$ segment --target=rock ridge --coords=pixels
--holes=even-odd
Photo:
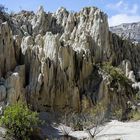
[[[116,35],[109,32],[109,29],[107,19],[107,15],[97,8],[91,7],[84,8],[79,12],[68,12],[65,8],[61,8],[54,13],[46,13],[41,6],[36,13],[32,12],[23,11],[10,17],[11,22],[4,22],[0,24],[0,59],[1,63],[0,70],[1,83],[0,88],[1,101],[3,102],[14,103],[20,100],[22,100],[32,105],[35,110],[42,111],[50,111],[67,110],[82,111],[91,108],[100,101],[105,101],[107,109],[110,104],[112,104],[112,108],[117,106],[121,102],[122,107],[126,108],[127,101],[131,100],[131,96],[136,93],[130,85],[131,90],[127,90],[125,87],[117,93],[121,94],[118,97],[116,91],[110,92],[110,87],[107,85],[106,80],[103,75],[101,75],[97,65],[105,62],[109,62],[114,66],[119,66],[130,79],[136,74],[136,81],[140,78],[139,71],[140,60],[139,51],[140,45],[135,45],[126,40],[123,40]],[[124,99],[120,98],[123,91]],[[127,67],[130,62],[131,68]],[[125,98],[125,102],[123,102]]]

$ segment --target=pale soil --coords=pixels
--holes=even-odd
[[[107,123],[103,126],[99,127],[96,132],[99,133],[96,136],[96,140],[130,140],[140,140],[140,121],[132,122],[133,121],[126,122],[122,122],[115,120],[113,120]],[[45,135],[49,135],[49,138],[52,139],[60,139],[63,134],[62,133],[62,125],[58,126],[59,125],[52,125],[55,127],[52,127],[50,120],[53,121],[54,121],[55,118],[49,116],[49,115],[45,113],[42,115],[44,119],[46,115],[47,116],[47,120],[49,119],[48,123],[47,124],[49,125],[45,125],[42,130],[43,130],[44,137]],[[77,139],[82,139],[80,140],[86,139],[91,140],[91,139],[87,131],[70,131],[69,135]],[[67,131],[69,131],[70,128],[66,127]],[[94,132],[94,128],[93,127],[92,132]]]
[[[118,139],[123,140],[140,140],[140,121],[134,122],[121,122],[114,120],[108,123],[104,126],[101,128],[100,129],[101,131],[98,135],[97,133],[96,139],[99,140],[114,140]],[[79,131],[75,132],[72,132],[71,135],[80,139],[87,138],[89,137],[88,133],[83,131],[82,132],[78,132]],[[93,130],[94,132],[94,129]],[[98,130],[97,131],[98,133]]]

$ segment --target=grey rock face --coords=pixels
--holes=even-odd
[[[8,27],[8,23],[6,22],[5,22],[1,24],[0,27],[0,65],[1,63],[0,70],[0,76],[4,76],[4,74],[7,74],[5,73],[11,70],[14,69],[14,68],[16,65],[15,53],[14,49],[13,40],[13,36],[9,26]]]
[[[52,110],[50,111],[61,110],[69,110],[81,111],[90,108],[99,101],[104,100],[106,101],[106,106],[115,101],[116,107],[121,99],[122,106],[126,106],[121,97],[116,101],[117,95],[113,97],[109,95],[113,92],[113,96],[116,91],[111,92],[110,88],[104,75],[100,74],[97,64],[100,64],[104,62],[110,62],[115,66],[119,66],[123,60],[128,60],[128,61],[132,67],[126,66],[125,70],[127,76],[134,80],[134,75],[138,75],[140,63],[139,46],[123,40],[117,36],[109,32],[108,26],[107,17],[102,11],[94,7],[83,8],[79,13],[70,13],[64,8],[60,8],[56,13],[46,13],[41,6],[36,14],[24,11],[11,17],[12,23],[10,25],[3,23],[1,28],[2,32],[0,39],[0,55],[1,67],[0,65],[1,74],[4,78],[2,85],[3,88],[0,91],[2,101],[3,100],[7,97],[6,101],[12,104],[20,100],[24,100],[33,106],[34,109],[41,111]],[[128,96],[134,92],[131,86],[130,86],[128,91],[126,87],[119,88],[118,94],[121,95],[122,91],[126,100],[129,100]],[[5,46],[2,44],[4,39],[6,42]],[[129,71],[133,70],[134,74],[131,72]],[[3,89],[5,86],[6,92]],[[9,26],[12,26],[11,30]]]
[[[119,65],[121,64],[123,60],[128,60],[132,67],[131,70],[133,70],[136,76],[136,79],[139,79],[139,73],[140,63],[139,59],[140,60],[139,56],[140,50],[140,44],[135,44],[129,41],[125,40],[124,40],[115,34],[110,33],[110,40],[112,45],[112,49],[111,58],[110,56],[112,63],[116,64],[114,65]]]
[[[118,26],[110,27],[110,30],[114,33],[115,33],[121,37],[128,39],[129,39],[134,42],[140,42],[140,22],[136,22],[138,23],[130,23],[122,24]]]
[[[4,128],[0,127],[0,139],[2,140],[6,140],[5,135],[6,137],[7,130]]]
[[[0,99],[2,102],[5,98],[6,100],[6,90],[5,86],[1,85],[0,88]]]
[[[7,76],[7,78],[5,82],[5,86],[7,90],[7,97],[8,103],[13,104],[19,101],[19,99],[23,101],[25,100],[25,91],[24,87],[25,83],[25,66],[23,65],[21,66],[16,67],[14,72]]]

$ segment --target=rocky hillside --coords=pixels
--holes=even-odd
[[[107,15],[100,10],[94,7],[83,8],[80,12],[75,13],[67,11],[65,8],[61,8],[54,13],[45,12],[41,6],[36,13],[32,12],[22,11],[19,13],[5,17],[2,16],[0,23],[0,92],[0,98],[1,104],[12,103],[22,100],[32,105],[35,110],[42,111],[67,111],[65,110],[83,111],[94,107],[98,102],[102,102],[106,108],[107,111],[120,107],[126,109],[128,101],[133,101],[133,97],[136,93],[132,86],[140,77],[139,73],[140,63],[140,46],[132,44],[131,42],[122,39],[116,35],[109,32],[109,29],[107,19]],[[103,66],[108,61],[110,65],[106,64],[105,70]],[[123,72],[120,72],[116,67],[120,67]]]
[[[110,27],[110,30],[114,33],[115,33],[121,37],[128,39],[132,40],[130,41],[139,42],[140,44],[140,22],[136,22],[138,23],[128,23],[122,24],[118,26]]]

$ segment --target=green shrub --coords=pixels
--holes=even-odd
[[[131,114],[131,116],[132,120],[136,121],[140,120],[140,112],[138,111],[133,111]]]
[[[131,81],[128,79],[120,68],[115,67],[108,63],[104,63],[102,67],[103,70],[111,76],[113,81],[121,84],[122,85],[131,84]]]
[[[115,109],[113,113],[113,114],[116,118],[117,120],[121,120],[123,115],[123,109],[118,107],[118,108]]]
[[[138,103],[140,100],[140,92],[139,90],[136,94],[135,99]]]
[[[27,106],[21,103],[17,103],[17,104],[10,106],[9,106],[5,109],[4,114],[1,118],[0,120],[0,124],[8,129],[8,130],[7,134],[11,136],[16,138],[17,139],[24,140],[28,140],[32,134],[34,130],[34,129],[40,122],[40,120],[39,120],[37,112],[32,112],[30,109],[29,110]]]

